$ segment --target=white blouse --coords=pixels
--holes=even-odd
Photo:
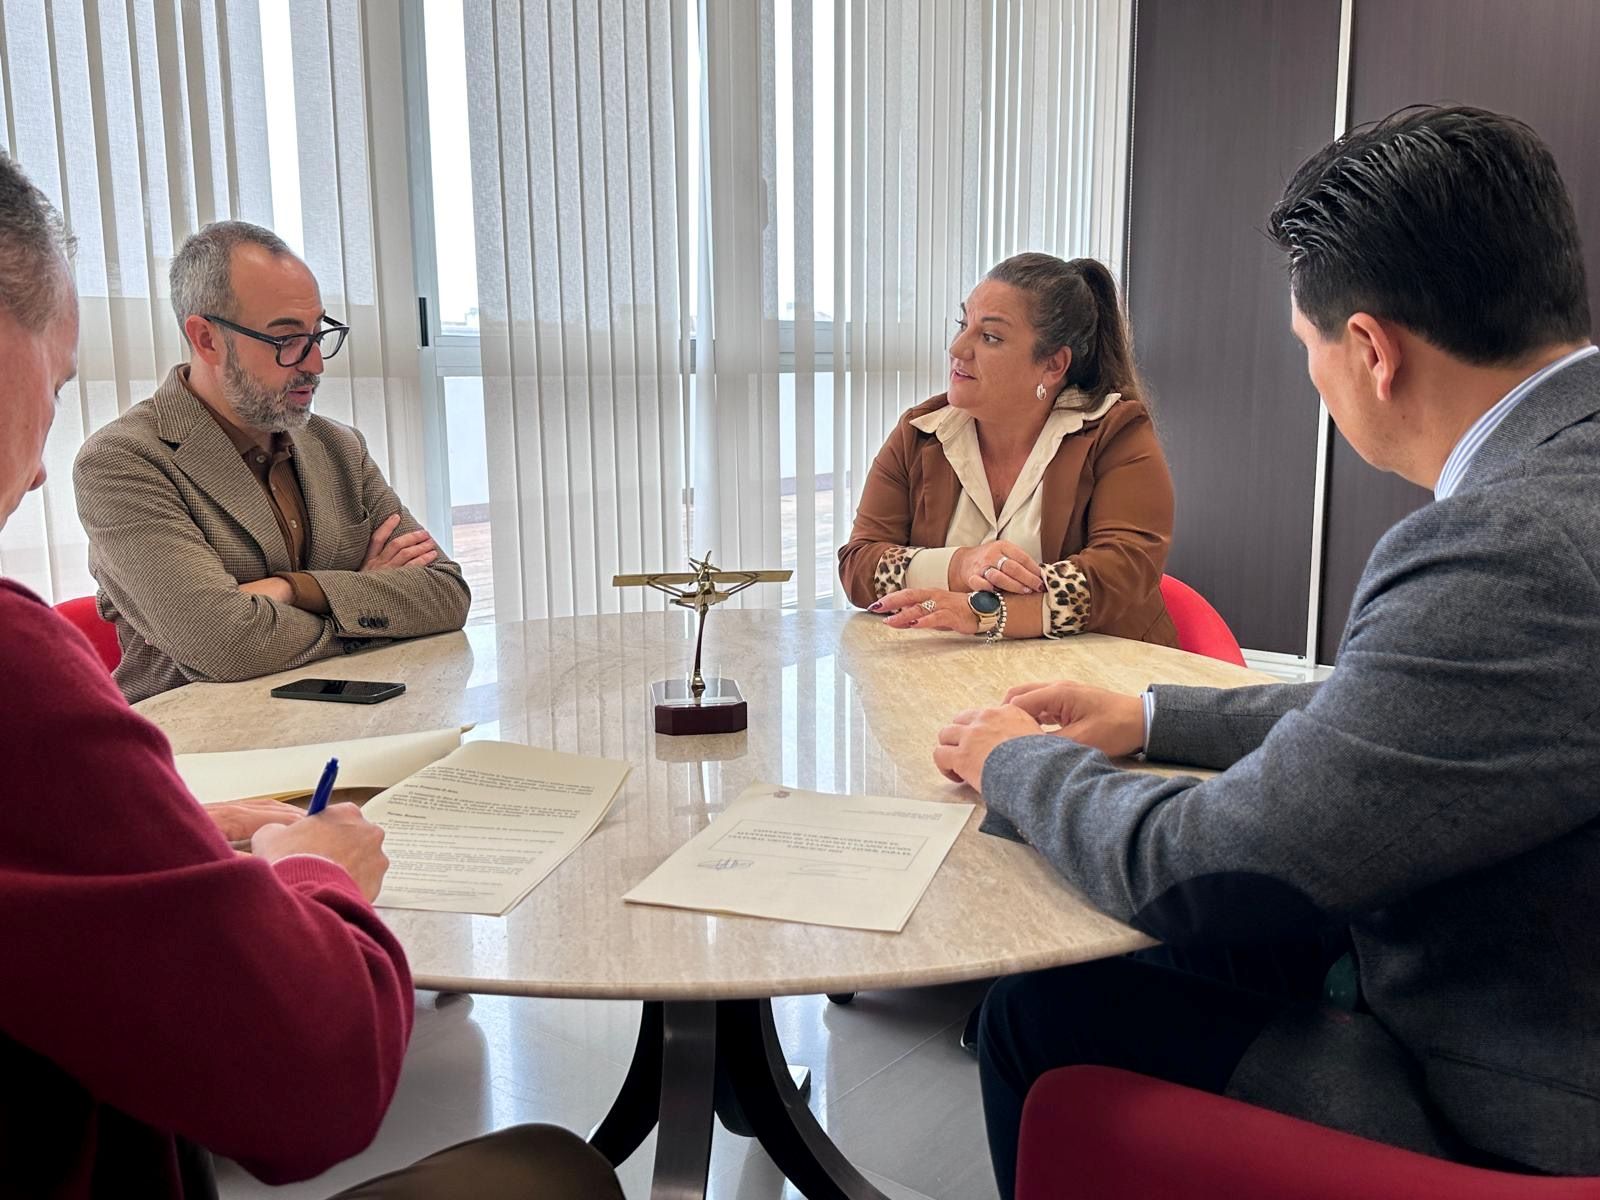
[[[996,515],[979,445],[976,420],[966,411],[948,405],[911,422],[918,430],[938,436],[944,454],[963,487],[942,547],[917,550],[909,562],[904,587],[948,589],[948,567],[957,549],[1000,540],[1010,541],[1041,562],[1042,479],[1063,438],[1105,415],[1122,396],[1114,391],[1092,410],[1079,409],[1086,396],[1076,388],[1061,392],[1000,512]]]

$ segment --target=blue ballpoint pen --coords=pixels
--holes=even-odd
[[[307,810],[307,815],[315,815],[324,809],[331,795],[338,772],[338,758],[330,759],[323,773]]]

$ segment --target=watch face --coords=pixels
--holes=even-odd
[[[983,616],[991,615],[999,612],[1001,605],[1001,601],[998,595],[992,591],[976,591],[969,596],[969,605],[973,611]]]

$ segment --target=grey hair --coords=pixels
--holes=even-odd
[[[75,248],[75,240],[67,231],[61,217],[41,190],[31,183],[14,159],[0,150],[0,309],[10,312],[24,328],[36,332],[48,325],[58,314],[73,285],[66,261]]]
[[[268,229],[247,222],[230,220],[210,223],[186,239],[171,262],[169,273],[171,301],[176,318],[187,340],[185,325],[188,316],[213,314],[230,318],[236,313],[237,299],[231,284],[231,261],[233,249],[241,245],[259,245],[274,255],[290,255],[294,252],[280,237]]]

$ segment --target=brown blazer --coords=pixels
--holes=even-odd
[[[130,703],[192,681],[234,681],[270,674],[387,639],[413,637],[461,628],[471,597],[458,565],[442,556],[427,567],[360,573],[372,530],[395,512],[402,514],[397,534],[420,528],[371,459],[358,431],[317,415],[290,437],[310,525],[306,567],[326,593],[331,615],[322,616],[238,590],[238,585],[288,571],[288,550],[265,492],[219,424],[173,371],[153,396],[97,431],[84,443],[73,468],[79,514],[90,541],[90,568],[99,585],[98,606],[102,616],[116,624],[123,655],[115,679]]]
[[[1148,409],[1138,400],[1126,399],[1115,403],[1103,417],[1066,436],[1043,476],[1041,546],[1046,562],[1071,559],[1086,578],[1090,593],[1089,619],[1082,630],[1175,646],[1177,635],[1158,588],[1173,529],[1174,498],[1171,478]],[[864,608],[875,600],[874,574],[885,551],[894,547],[943,547],[962,487],[936,436],[915,428],[911,422],[948,404],[943,393],[904,413],[876,458],[865,483],[850,540],[838,552],[840,579],[852,602]]]

